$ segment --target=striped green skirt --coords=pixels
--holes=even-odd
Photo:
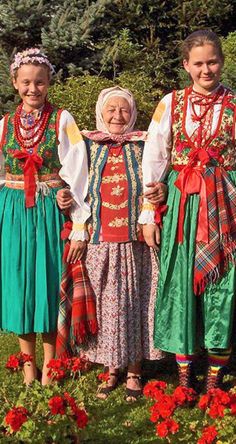
[[[0,329],[20,334],[24,334],[36,332],[51,332],[56,330],[59,300],[59,293],[61,273],[61,258],[63,245],[60,239],[60,231],[65,217],[59,212],[55,198],[57,189],[51,189],[48,195],[44,196],[40,193],[35,207],[26,209],[24,191],[4,187],[0,192],[0,283]]]
[[[235,267],[232,266],[219,282],[209,285],[201,296],[196,296],[193,292],[193,277],[195,253],[195,246],[199,201],[199,194],[189,195],[185,209],[184,240],[181,245],[176,242],[180,194],[174,184],[179,172],[171,171],[168,178],[169,193],[167,202],[168,210],[164,218],[161,240],[160,265],[160,272],[155,311],[154,343],[156,347],[169,352],[181,354],[190,354],[195,352],[199,347],[224,349],[230,346],[234,313],[235,295]],[[236,172],[229,172],[230,180],[236,185]]]

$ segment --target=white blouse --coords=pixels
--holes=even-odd
[[[145,144],[142,162],[143,180],[143,185],[144,193],[148,189],[146,185],[151,182],[156,182],[163,181],[168,171],[171,160],[172,140],[172,126],[171,115],[172,93],[169,93],[160,101],[154,113],[152,120],[148,129],[148,136]],[[144,199],[143,208],[139,218],[139,224],[154,224],[154,206],[153,210],[145,197]],[[192,106],[190,100],[188,100],[185,126],[187,134],[191,137],[193,133],[198,127],[200,123],[192,120]],[[222,104],[220,103],[214,105],[214,110],[211,131],[212,135],[216,130],[220,114]],[[196,114],[200,111],[200,106],[195,105]],[[219,88],[219,84],[215,91]]]
[[[90,207],[86,200],[88,189],[88,167],[86,147],[81,134],[71,114],[64,109],[60,115],[58,141],[59,141],[58,150],[59,159],[62,166],[59,172],[60,177],[67,183],[69,187],[75,202],[71,210],[70,214],[73,225],[72,231],[70,235],[70,239],[77,240],[84,240],[88,238],[85,222],[87,221],[91,214]],[[5,182],[4,177],[4,157],[2,153],[0,153],[0,184],[3,186]],[[4,117],[0,122],[0,139],[1,141],[3,131]]]

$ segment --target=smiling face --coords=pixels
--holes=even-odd
[[[221,72],[223,65],[223,61],[214,45],[207,43],[202,46],[196,46],[191,49],[189,53],[189,59],[183,61],[183,65],[185,69],[190,75],[192,79],[194,88],[198,93],[206,94],[212,91],[216,88],[219,83]]]
[[[49,83],[49,69],[44,65],[23,64],[18,70],[15,78],[13,78],[13,84],[16,90],[17,89],[20,96],[23,102],[25,111],[29,112],[40,108],[45,102],[48,91]]]
[[[105,104],[102,111],[102,116],[107,129],[110,133],[115,134],[123,134],[131,118],[131,112],[129,104],[125,98],[117,96],[109,98]]]

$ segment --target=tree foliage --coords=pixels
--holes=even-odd
[[[146,76],[150,78],[155,91],[159,90],[166,92],[179,85],[179,75],[180,55],[178,49],[180,43],[189,33],[199,28],[210,28],[225,38],[227,34],[235,31],[234,19],[236,10],[236,0],[188,0],[180,2],[179,0],[123,0],[65,0],[61,2],[53,0],[2,0],[0,6],[0,89],[1,99],[0,106],[2,112],[6,110],[14,98],[7,73],[10,58],[15,51],[38,45],[43,47],[56,67],[57,75],[62,80],[72,76],[97,75],[116,82],[124,72],[128,76]],[[230,62],[232,69],[234,65]]]

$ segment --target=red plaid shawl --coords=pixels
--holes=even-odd
[[[58,324],[56,347],[56,355],[61,358],[71,356],[76,347],[77,346],[85,342],[89,334],[96,334],[98,329],[97,324],[96,315],[95,298],[90,283],[84,262],[81,259],[74,264],[64,263],[64,269],[61,282]],[[63,258],[66,258],[69,250],[69,243],[66,243],[64,251]]]
[[[196,248],[194,270],[194,293],[199,294],[203,293],[207,284],[216,282],[222,276],[229,266],[229,262],[235,263],[236,241],[236,189],[223,167],[217,166],[208,166],[197,174],[202,176],[199,193],[200,197],[198,225],[196,243]],[[196,193],[195,188],[192,192],[189,185],[187,192],[184,189],[189,176],[195,172],[195,166],[190,163],[180,173],[175,183],[181,192],[180,211],[178,225],[178,241],[182,242],[183,217],[184,217],[183,209],[187,198],[187,194]],[[204,193],[201,192],[203,187],[206,191],[206,217],[204,217]],[[207,235],[208,240],[203,242],[203,237]],[[193,184],[197,182],[192,180]]]
[[[194,290],[195,294],[201,294],[208,283],[214,283],[222,276],[229,266],[229,262],[235,263],[236,239],[236,189],[230,180],[226,171],[220,167],[209,167],[205,169],[204,180],[206,185],[207,193],[208,220],[209,236],[209,243],[197,242],[196,247],[196,251],[194,273]]]

